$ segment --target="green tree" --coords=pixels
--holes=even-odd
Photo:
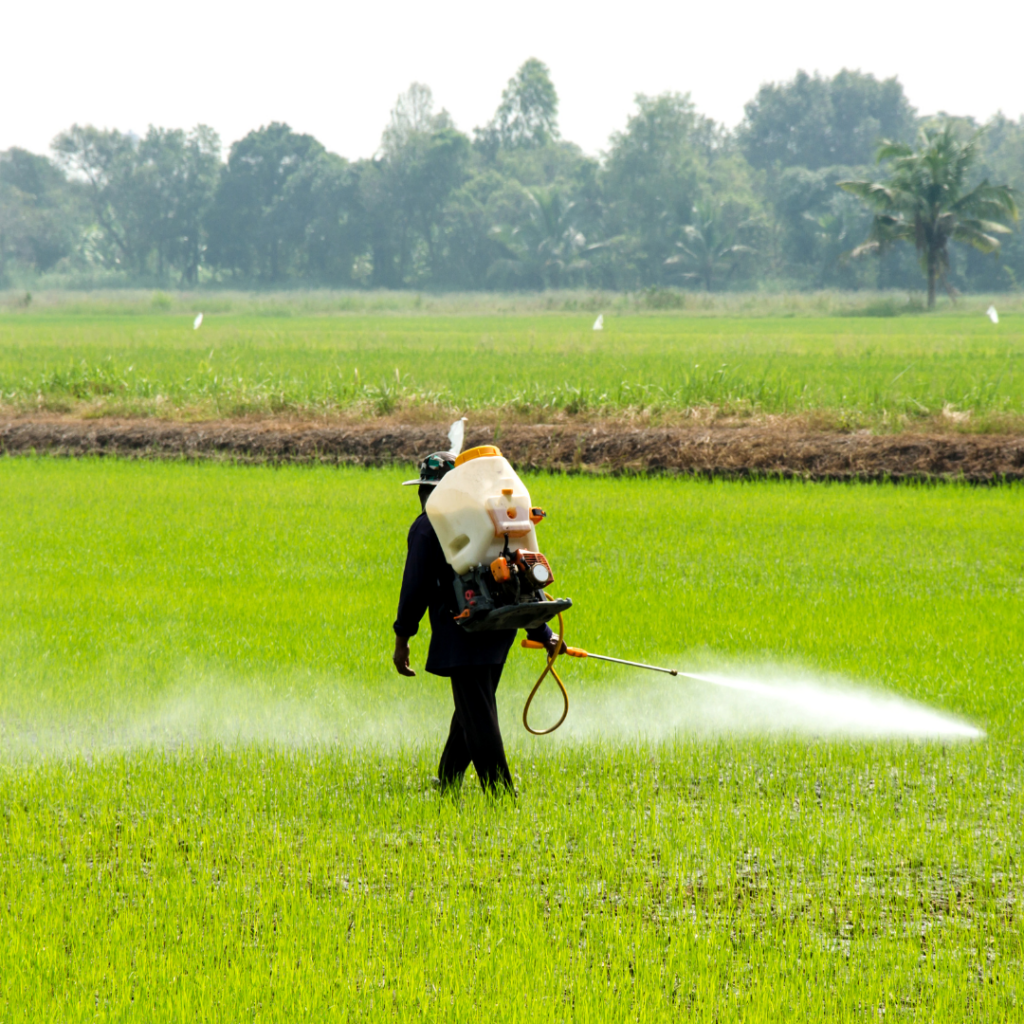
[[[530,58],[521,66],[503,91],[501,101],[493,119],[485,129],[478,129],[476,133],[479,146],[492,157],[497,150],[533,149],[546,146],[560,137],[557,123],[558,97],[547,66],[537,58]]]
[[[507,256],[504,246],[494,229],[500,222],[501,197],[509,183],[496,169],[485,168],[453,192],[445,204],[441,222],[442,232],[439,244],[442,261],[434,278],[434,284],[457,289],[485,288],[488,284],[488,273],[494,262]]]
[[[417,137],[428,135],[434,131],[452,127],[451,119],[445,109],[435,114],[432,90],[422,83],[414,82],[398,97],[389,117],[389,122],[382,135],[380,154],[386,159],[395,159]]]
[[[104,130],[76,124],[57,136],[53,144],[56,160],[71,176],[84,180],[93,215],[111,252],[110,262],[131,274],[141,274],[145,269],[151,238],[140,193],[144,189],[137,157],[138,137],[115,130]]]
[[[143,235],[156,251],[158,277],[162,278],[168,269],[178,269],[183,284],[197,284],[205,246],[204,219],[213,199],[220,172],[220,140],[213,128],[201,125],[187,133],[179,129],[167,130],[151,126],[136,150],[137,171],[136,199],[141,205],[140,225]]]
[[[887,141],[878,149],[877,162],[891,161],[891,172],[884,181],[852,180],[841,182],[839,186],[862,200],[875,212],[868,241],[854,250],[854,255],[878,251],[895,242],[906,241],[914,245],[927,280],[929,310],[934,307],[937,282],[945,280],[949,267],[949,241],[963,242],[982,252],[999,252],[1000,242],[996,235],[1010,233],[1006,222],[1017,222],[1018,212],[1013,190],[1006,185],[994,186],[985,180],[969,189],[968,176],[977,155],[978,133],[964,143],[957,138],[953,125],[947,122],[943,127],[926,127],[919,133],[917,149],[905,144]]]
[[[83,226],[83,211],[78,190],[50,160],[22,149],[12,148],[0,154],[0,283],[5,283],[14,267],[32,273],[49,271],[61,260],[71,255]]]
[[[74,176],[84,180],[93,215],[112,254],[111,262],[136,277],[152,273],[162,280],[170,270],[178,269],[183,283],[196,283],[204,246],[202,223],[213,196],[220,170],[219,140],[214,130],[201,125],[189,132],[150,127],[145,137],[75,125],[55,139],[54,148],[58,161]]]
[[[379,157],[363,167],[361,193],[369,227],[374,283],[383,287],[397,287],[442,277],[443,252],[440,242],[445,207],[450,197],[468,178],[469,139],[453,127],[447,111],[433,112],[433,99],[429,88],[415,82],[398,99],[383,137]]]
[[[1024,191],[1024,116],[1014,121],[998,113],[987,122],[980,143],[978,171],[990,180],[1002,181],[1020,193]],[[969,284],[981,290],[993,290],[1020,287],[1024,282],[1024,232],[1018,231],[1004,240],[997,260],[967,249],[964,269]]]
[[[837,182],[854,177],[856,169],[831,167],[812,170],[800,167],[788,167],[779,172],[766,174],[765,194],[770,201],[779,259],[787,279],[801,286],[824,287],[828,284],[838,284],[837,276],[840,272],[839,257],[852,247],[851,238],[861,236],[867,231],[870,217],[861,204],[851,196],[837,189]],[[855,269],[866,270],[862,263],[853,270],[844,263],[842,273],[848,284],[856,277]],[[836,244],[841,236],[845,241],[845,247],[837,251]]]
[[[403,158],[396,168],[401,201],[406,214],[427,246],[431,275],[436,274],[439,262],[438,240],[443,210],[453,192],[463,184],[466,178],[470,144],[465,135],[450,127],[435,129],[428,136],[416,136],[403,154]]]
[[[210,261],[224,268],[269,283],[284,280],[299,257],[295,250],[295,241],[303,235],[297,223],[302,217],[287,188],[289,179],[325,154],[324,147],[312,136],[293,132],[287,124],[276,122],[249,133],[232,145],[227,165],[221,177],[207,220]]]
[[[333,153],[324,152],[304,162],[298,171],[287,179],[280,206],[289,214],[282,224],[284,241],[293,254],[289,265],[298,276],[324,284],[349,285],[353,282],[352,271],[363,241],[358,195],[359,181],[357,172],[347,160]]]
[[[915,131],[915,115],[897,79],[878,80],[871,75],[843,69],[832,80],[800,71],[791,82],[763,84],[754,99],[746,104],[744,120],[736,132],[742,151],[752,166],[759,168],[799,166],[813,170],[837,165],[854,166],[869,164],[880,138],[909,140]]]
[[[689,95],[665,94],[657,97],[636,96],[637,111],[628,119],[625,131],[613,135],[603,177],[603,188],[614,213],[611,233],[625,236],[628,241],[623,250],[631,253],[641,280],[653,285],[666,279],[666,260],[677,253],[676,244],[680,240],[707,178],[709,155],[720,140],[714,124],[697,113]]]

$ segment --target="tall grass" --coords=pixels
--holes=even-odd
[[[150,315],[154,313],[189,314],[201,310],[218,314],[275,316],[388,315],[486,315],[601,312],[619,315],[727,316],[851,316],[888,317],[914,315],[924,312],[924,292],[819,290],[810,292],[775,290],[706,293],[672,288],[649,288],[633,292],[569,289],[534,292],[460,292],[448,293],[376,290],[296,289],[261,291],[246,291],[218,288],[166,291],[136,288],[98,287],[86,289],[54,287],[28,291],[21,289],[0,290],[0,311],[25,315],[41,311],[69,315]],[[1020,292],[961,296],[955,303],[940,296],[938,308],[928,317],[981,314],[992,303],[1002,312],[1018,313],[1024,310],[1024,298]]]
[[[682,318],[670,316],[608,316],[604,332],[592,331],[590,315],[263,317],[209,314],[200,331],[192,330],[190,317],[167,314],[132,317],[40,314],[0,317],[0,404],[10,411],[197,418],[250,415],[445,417],[468,410],[491,419],[549,420],[553,417],[614,417],[650,422],[771,416],[816,416],[836,427],[889,430],[942,421],[963,430],[1013,429],[1024,415],[1024,321],[1010,315],[994,326],[984,316],[933,318]]]

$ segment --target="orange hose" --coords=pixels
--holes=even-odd
[[[564,624],[561,612],[557,614],[560,642],[553,654],[548,653],[546,666],[533,687],[526,701],[523,712],[523,724],[527,731],[533,735],[538,736],[548,735],[558,729],[563,723],[568,715],[569,705],[568,695],[563,682],[554,667],[555,661],[564,648]],[[541,730],[535,729],[529,724],[528,717],[530,706],[542,683],[550,672],[562,693],[564,706],[561,716],[556,723],[549,728]]]

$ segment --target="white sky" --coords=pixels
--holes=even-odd
[[[373,153],[396,96],[413,81],[424,82],[465,132],[490,120],[506,81],[526,58],[535,56],[548,63],[559,97],[562,134],[594,155],[607,147],[608,135],[624,126],[635,92],[689,91],[701,111],[733,127],[761,82],[790,79],[798,68],[830,75],[844,67],[900,78],[910,100],[923,114],[941,110],[985,119],[999,110],[1016,119],[1024,113],[1021,42],[1024,37],[1024,1],[996,0],[976,9],[960,0],[871,0],[856,6],[821,0],[734,0],[726,3],[525,1],[498,3],[463,0],[366,2],[180,0],[175,6],[123,0],[7,1],[0,10],[0,150],[15,145],[45,153],[54,135],[74,122],[144,132],[148,124],[187,128],[201,122],[214,126],[226,147],[254,127],[280,119],[350,159]]]

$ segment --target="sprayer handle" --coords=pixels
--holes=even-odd
[[[569,656],[579,658],[587,658],[589,653],[582,649],[567,646],[560,652]],[[537,649],[546,649],[545,645],[541,642],[525,639],[521,643],[522,648]]]

